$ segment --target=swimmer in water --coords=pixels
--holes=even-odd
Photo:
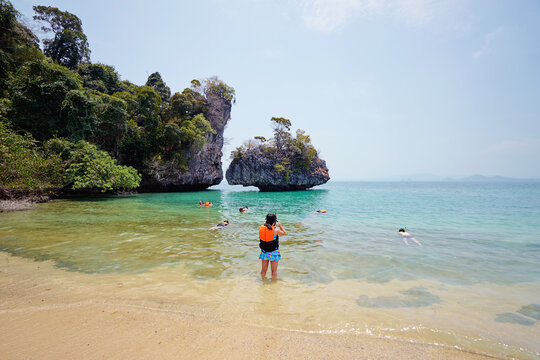
[[[248,206],[245,206],[239,209],[240,214],[241,213],[244,214],[249,208]]]
[[[321,210],[317,210],[316,213],[325,214],[327,213],[327,210],[323,209],[319,209]]]
[[[225,228],[225,227],[229,225],[229,220],[224,220],[224,221],[209,229],[210,230],[221,230]]]
[[[403,236],[403,240],[406,245],[410,245],[409,244],[407,240],[409,239],[413,241],[420,246],[422,246],[422,244],[413,237],[412,237],[410,233],[407,232],[407,227],[406,227],[398,229],[398,233],[401,234]]]

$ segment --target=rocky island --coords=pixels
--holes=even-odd
[[[234,185],[253,186],[258,187],[260,191],[279,191],[302,190],[326,183],[330,179],[327,166],[324,160],[320,159],[316,150],[311,143],[310,137],[302,130],[297,130],[295,138],[291,135],[290,130],[291,123],[289,119],[273,117],[271,120],[273,125],[274,137],[268,140],[261,136],[257,136],[232,152],[232,161],[226,172],[226,178],[229,184]]]

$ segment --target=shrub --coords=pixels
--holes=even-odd
[[[0,184],[6,188],[20,189],[34,191],[41,191],[61,186],[62,180],[62,168],[61,159],[59,155],[45,156],[40,149],[31,135],[27,133],[22,134],[18,134],[9,127],[4,121],[0,121]]]

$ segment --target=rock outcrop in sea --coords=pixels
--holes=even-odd
[[[233,159],[226,172],[226,179],[230,185],[256,186],[261,191],[280,191],[303,190],[326,183],[330,178],[326,162],[318,157],[318,153],[311,143],[310,137],[302,130],[297,130],[295,138],[289,132],[291,123],[288,119],[280,118],[272,118],[274,133],[274,137],[268,140],[260,135],[256,137],[235,150],[232,154]]]
[[[267,157],[262,147],[249,150],[240,158],[234,158],[226,172],[226,179],[230,185],[234,185],[253,186],[258,187],[260,191],[284,191],[303,190],[326,183],[330,178],[326,162],[317,156],[313,159],[309,168],[292,170],[288,176],[284,171],[278,172],[275,166],[280,164],[276,159]]]
[[[185,152],[187,170],[183,169],[172,160],[164,161],[150,161],[144,174],[139,190],[144,192],[175,191],[189,191],[202,190],[219,183],[223,180],[222,161],[222,149],[224,140],[223,135],[225,127],[230,118],[232,104],[231,100],[210,92],[206,97],[208,104],[208,109],[204,115],[210,123],[215,134],[210,133],[205,136],[205,142],[201,150],[194,147]]]

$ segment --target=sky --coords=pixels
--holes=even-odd
[[[397,175],[420,174],[460,177],[476,174],[540,179],[540,1],[459,0],[445,1],[421,0],[225,0],[178,1],[100,0],[88,1],[14,0],[13,4],[28,25],[36,31],[40,28],[32,19],[32,5],[46,5],[69,11],[80,18],[91,49],[91,61],[114,66],[122,78],[143,86],[149,74],[158,71],[174,94],[190,86],[190,80],[216,76],[235,89],[237,101],[226,129],[223,162],[226,171],[232,150],[254,136],[272,137],[270,118],[276,116],[291,119],[293,132],[298,128],[305,130],[327,164],[332,180],[373,180]]]

